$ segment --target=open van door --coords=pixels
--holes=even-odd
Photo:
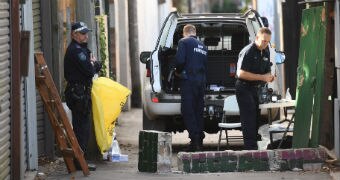
[[[261,17],[258,12],[252,9],[250,9],[243,15],[246,19],[246,23],[250,37],[251,41],[254,41],[257,32],[261,27],[265,27],[265,24],[263,22]],[[266,22],[268,22],[267,20]]]
[[[157,93],[161,92],[161,72],[158,53],[161,48],[171,48],[171,47],[173,43],[173,37],[177,24],[177,20],[179,16],[177,12],[171,12],[167,17],[164,22],[161,29],[155,48],[151,54],[150,65],[150,69],[151,73],[150,82],[153,92],[157,92]]]

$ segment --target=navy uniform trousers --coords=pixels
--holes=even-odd
[[[196,81],[188,80],[182,80],[181,83],[181,109],[184,122],[189,134],[189,137],[194,145],[202,145],[202,141],[204,137],[203,129],[204,129],[203,113],[204,105],[204,83]]]
[[[91,113],[90,112],[85,110],[81,111],[76,110],[72,110],[72,120],[73,130],[75,134],[79,144],[84,153],[86,153],[89,139],[91,123],[90,118]],[[91,102],[86,102],[89,103]]]
[[[91,95],[91,85],[85,86],[86,85],[74,84],[68,83],[68,84],[65,91],[65,98],[72,113],[72,122],[73,130],[80,146],[84,153],[86,153],[89,139],[91,123],[91,110],[92,106]]]
[[[236,96],[240,111],[240,120],[242,125],[243,133],[244,145],[244,149],[249,150],[254,150],[258,149],[257,142],[257,137],[259,124],[260,114],[259,104],[258,97],[258,87],[256,86],[252,86],[246,83],[244,83],[237,81],[236,84]]]

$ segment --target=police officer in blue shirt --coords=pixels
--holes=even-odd
[[[90,51],[87,46],[88,36],[89,30],[84,22],[75,22],[71,28],[71,35],[72,41],[67,48],[66,53],[64,59],[64,76],[67,82],[67,85],[65,89],[65,99],[68,106],[72,112],[72,120],[73,130],[80,146],[85,154],[87,150],[87,146],[89,138],[91,121],[91,108],[92,110],[91,95],[92,79],[95,73],[99,72],[101,68],[101,63],[97,61]],[[89,170],[95,170],[95,166],[89,164]],[[75,162],[77,169],[80,169],[79,163],[76,160]]]
[[[196,29],[194,25],[188,24],[183,27],[183,38],[179,41],[178,45],[178,49],[176,55],[176,73],[181,79],[180,89],[181,95],[181,110],[185,125],[189,134],[189,137],[191,140],[188,151],[198,151],[202,149],[204,134],[203,130],[204,128],[203,116],[204,106],[204,95],[206,80],[207,49],[205,45],[196,38]]]
[[[236,96],[240,111],[240,118],[242,126],[244,141],[244,149],[251,150],[258,149],[257,142],[257,138],[260,114],[258,95],[258,89],[260,85],[274,80],[274,76],[270,72],[271,67],[268,45],[271,38],[271,31],[267,28],[260,28],[256,36],[255,42],[252,43],[243,48],[239,54],[237,66]]]

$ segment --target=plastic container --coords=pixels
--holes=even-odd
[[[121,154],[121,153],[118,142],[115,138],[112,142],[111,149],[111,155],[114,154]]]
[[[291,93],[290,95],[289,88],[287,88],[285,96],[286,101],[287,100],[292,100]]]
[[[113,162],[120,162],[120,154],[112,154],[110,157],[110,161]]]
[[[128,162],[128,155],[122,154],[120,156],[120,162]]]
[[[112,142],[108,157],[108,160],[112,162],[120,162],[121,151],[120,150],[118,141],[114,138],[114,140]]]

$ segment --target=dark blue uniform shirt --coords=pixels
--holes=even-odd
[[[239,54],[237,69],[242,69],[242,70],[256,74],[265,74],[270,72],[271,70],[271,66],[269,49],[267,48],[264,50],[259,50],[255,44],[256,43],[252,43],[243,48]],[[239,80],[249,83],[253,85],[257,85],[263,82],[259,81],[249,81],[241,79]]]
[[[94,74],[98,72],[101,68],[101,64],[97,61],[95,62],[94,67],[91,63],[90,59],[90,55],[91,51],[87,48],[87,43],[81,44],[80,44],[74,40],[72,40],[72,41],[68,47],[64,58],[64,76],[67,82],[72,83],[91,84]]]
[[[197,40],[195,36],[189,36],[191,37],[183,38],[181,39],[178,44],[178,50],[176,54],[176,61],[175,63],[177,68],[177,72],[183,74],[181,75],[185,75],[181,78],[192,80],[198,80],[204,82],[206,81],[205,76],[207,60],[207,49],[205,45],[201,42]]]

